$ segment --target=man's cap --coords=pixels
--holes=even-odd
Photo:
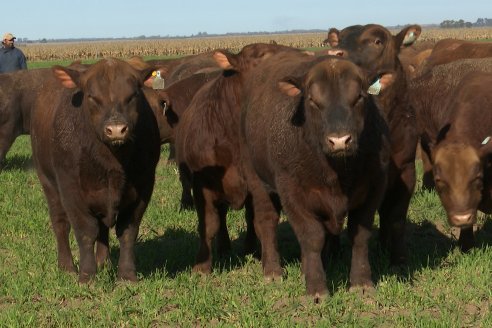
[[[16,39],[16,37],[11,33],[6,33],[3,35],[3,39],[1,40],[9,40]]]

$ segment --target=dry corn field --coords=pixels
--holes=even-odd
[[[245,36],[224,36],[204,38],[125,40],[64,43],[44,43],[24,45],[18,47],[23,50],[28,60],[32,62],[36,61],[94,59],[106,57],[127,58],[133,56],[149,57],[154,56],[176,56],[196,54],[220,48],[226,48],[232,51],[238,51],[244,46],[251,43],[275,41],[279,44],[300,48],[311,48],[322,47],[322,41],[326,38],[326,33],[305,33],[301,34],[280,34]],[[446,38],[456,38],[470,40],[492,39],[492,28],[483,28],[443,29],[439,28],[431,29],[424,29],[419,41],[435,41]],[[394,33],[399,32],[395,29]]]

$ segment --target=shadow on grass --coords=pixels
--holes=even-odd
[[[425,221],[419,224],[407,222],[408,264],[396,269],[389,264],[389,256],[386,251],[380,248],[378,240],[378,231],[376,227],[370,241],[369,250],[373,279],[376,285],[383,277],[396,275],[400,281],[411,282],[416,274],[426,267],[431,269],[439,267],[450,251],[458,245],[456,241],[439,230],[433,222]],[[137,271],[146,278],[159,270],[164,270],[172,279],[182,272],[190,270],[194,264],[195,258],[199,243],[199,239],[197,233],[184,230],[170,228],[162,235],[146,241],[138,241],[135,248],[137,263]],[[345,230],[340,237],[340,247],[337,253],[325,258],[325,267],[328,287],[331,294],[335,293],[341,288],[348,288],[351,256],[351,246]],[[300,261],[300,248],[294,233],[289,223],[284,221],[279,224],[277,231],[279,251],[284,269],[288,265],[297,265]],[[246,258],[243,249],[244,240],[246,232],[242,232],[237,239],[232,240],[230,253],[220,257],[213,251],[213,271],[226,272],[242,268],[245,264]],[[477,234],[477,247],[484,247],[492,244],[492,220],[488,218]],[[112,262],[117,263],[119,248],[115,246],[111,253]],[[259,248],[255,255],[258,259]]]
[[[26,171],[34,169],[34,167],[31,155],[14,155],[8,157],[4,160],[2,170],[8,171],[13,170],[21,170]]]

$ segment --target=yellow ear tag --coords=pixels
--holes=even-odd
[[[164,89],[165,87],[165,82],[163,78],[161,77],[160,72],[161,71],[154,71],[152,74],[153,77],[155,72],[155,76],[152,83],[152,88],[155,89]]]

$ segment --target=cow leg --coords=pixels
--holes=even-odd
[[[91,278],[95,276],[97,268],[94,251],[94,247],[99,231],[99,226],[95,218],[89,216],[77,215],[73,215],[74,220],[71,220],[74,229],[74,233],[79,247],[79,283],[85,283],[89,282]]]
[[[251,196],[248,196],[245,203],[245,208],[246,230],[246,234],[244,242],[244,254],[255,254],[257,251],[257,243],[258,239],[255,232],[254,225],[254,211]]]
[[[48,204],[49,211],[53,232],[54,232],[57,244],[58,266],[61,270],[69,272],[76,272],[76,271],[69,243],[69,234],[71,227],[64,209],[61,203],[59,195],[56,188],[51,185],[46,179],[40,178],[46,197]]]
[[[252,190],[252,194],[254,214],[254,229],[261,244],[261,258],[265,279],[270,280],[274,280],[282,276],[282,269],[280,263],[280,258],[277,247],[276,231],[279,220],[279,214],[266,190],[261,186],[256,185]]]
[[[301,260],[302,272],[305,278],[307,294],[314,296],[316,300],[323,297],[328,294],[326,283],[326,276],[321,258],[321,253],[324,247],[326,234],[324,225],[317,219],[309,214],[294,210],[285,205],[285,210],[289,218],[289,221],[299,242],[301,250]]]
[[[405,263],[407,256],[406,252],[405,231],[406,218],[408,209],[415,185],[415,163],[409,163],[401,172],[392,185],[388,186],[384,199],[379,209],[380,223],[380,243],[390,252],[390,260],[392,265],[399,265]]]
[[[467,252],[475,246],[475,242],[473,230],[473,226],[469,227],[463,228],[460,229],[460,234],[459,238],[458,243],[460,247],[463,252]]]
[[[195,204],[199,222],[198,223],[198,230],[200,238],[200,243],[199,250],[196,257],[196,261],[192,271],[208,274],[211,273],[212,261],[212,243],[213,239],[219,230],[221,224],[217,207],[214,204],[216,201],[214,193],[197,184],[195,178],[193,189]]]
[[[348,223],[348,232],[352,245],[352,254],[350,274],[350,289],[361,287],[363,288],[363,292],[373,289],[373,284],[371,274],[371,269],[368,254],[368,243],[371,236],[371,229],[374,217],[374,212],[372,215],[368,215],[369,211],[366,209],[357,209],[349,212]]]
[[[101,222],[99,224],[99,233],[97,238],[96,249],[96,262],[98,269],[106,265],[110,265],[111,263],[109,257],[109,228]]]
[[[4,163],[6,156],[7,153],[11,147],[16,138],[19,134],[5,126],[1,126],[0,129],[0,171],[2,170],[5,164]]]
[[[228,207],[226,204],[217,204],[217,212],[219,217],[220,223],[219,230],[216,239],[217,253],[219,256],[223,256],[228,253],[231,249],[231,242],[227,227],[227,221],[226,223]]]
[[[191,174],[185,166],[181,165],[178,168],[179,175],[179,179],[182,187],[182,191],[180,203],[180,211],[186,210],[190,210],[194,208],[194,202],[191,190],[192,190],[192,178]]]
[[[138,235],[140,223],[147,206],[147,202],[141,201],[136,206],[125,209],[125,211],[119,213],[116,225],[116,234],[119,241],[120,253],[118,263],[118,278],[122,280],[133,281],[133,282],[137,281],[134,246]]]

